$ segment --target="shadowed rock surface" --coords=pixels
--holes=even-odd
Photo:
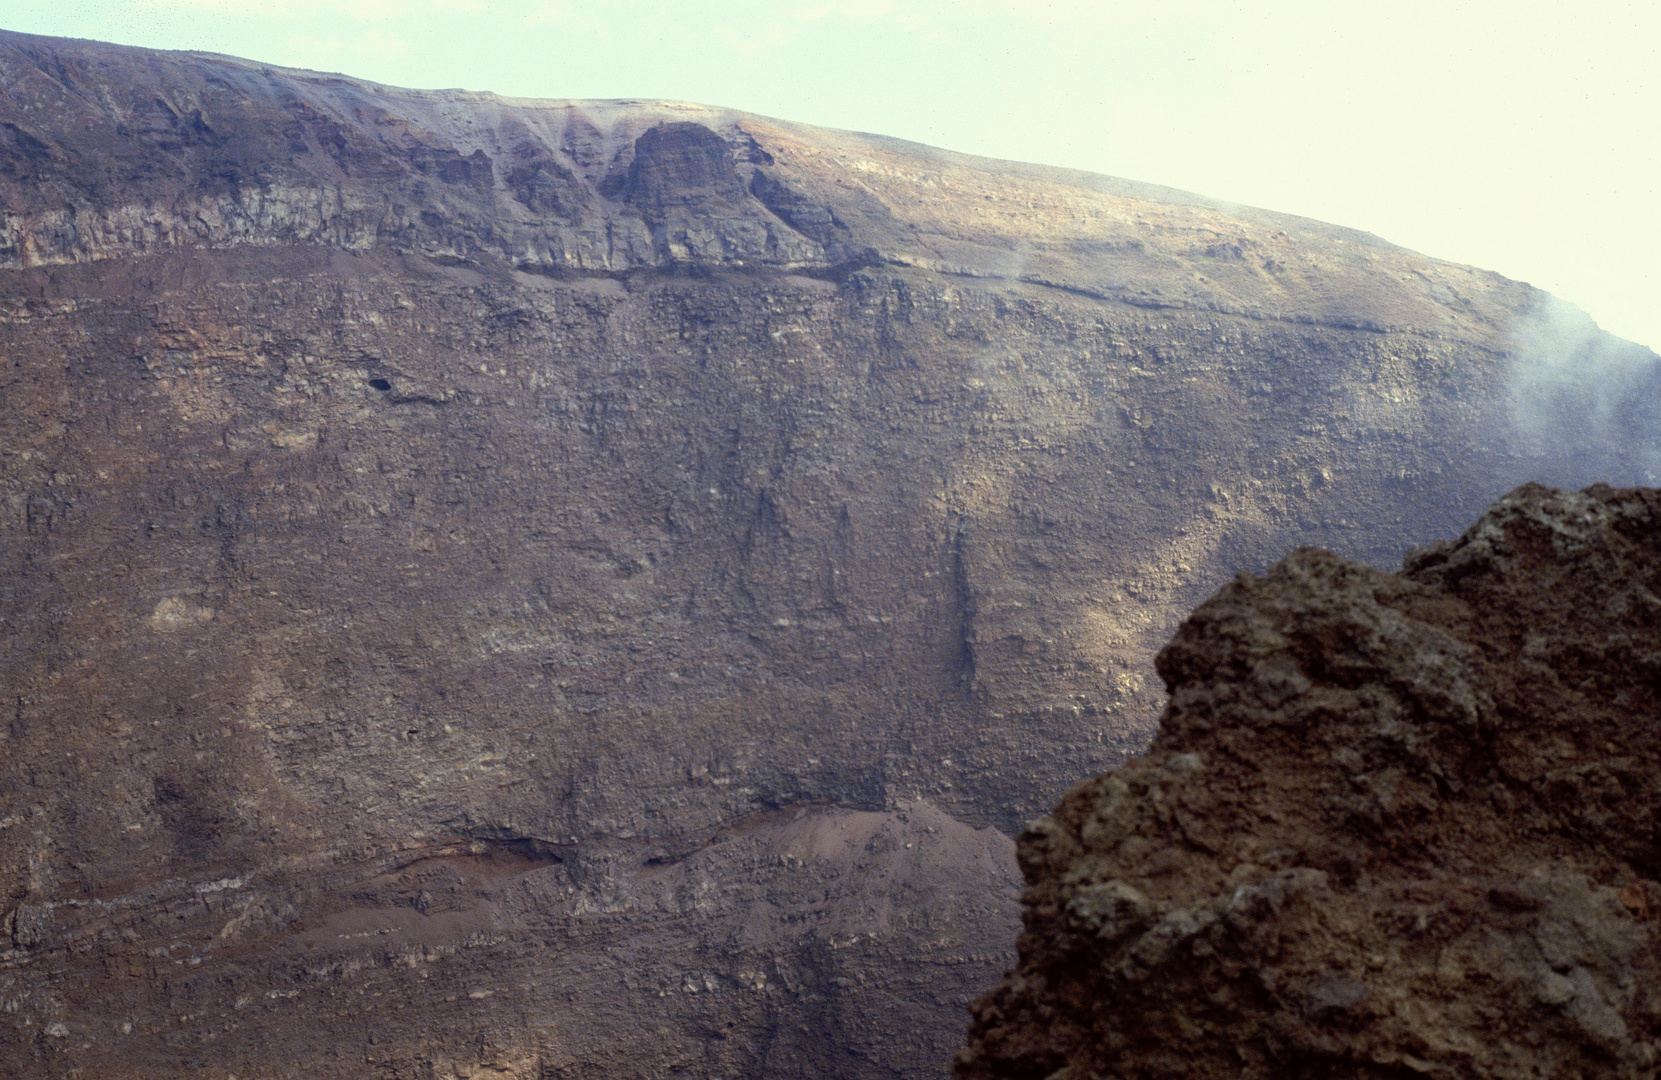
[[[1161,700],[1148,665],[1177,619],[1228,574],[1311,539],[1360,560],[1391,563],[1414,538],[1446,534],[1522,477],[1639,481],[1652,465],[1655,357],[1581,327],[1558,333],[1586,363],[1536,371],[1530,342],[1550,298],[1497,275],[1432,260],[1353,231],[1105,177],[970,157],[677,102],[528,102],[460,91],[403,90],[228,58],[0,34],[0,918],[0,1072],[28,1075],[508,1077],[939,1076],[962,1037],[962,1008],[1005,970],[1018,916],[1012,833],[1068,786],[1144,745]]]
[[[1261,576],[1243,575],[1190,616],[1157,661],[1172,698],[1146,754],[1076,788],[1020,838],[1026,924],[1017,971],[980,1003],[959,1077],[1439,1077],[1651,1077],[1661,1038],[1661,853],[1655,832],[1661,800],[1661,491],[1596,487],[1574,494],[1528,484],[1497,502],[1461,538],[1412,553],[1399,577],[1314,549],[1300,549]]]

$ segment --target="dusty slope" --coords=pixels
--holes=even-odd
[[[1549,443],[1511,437],[1518,322],[1542,304],[1533,289],[1332,227],[1131,184],[672,103],[507,101],[489,95],[399,90],[237,60],[4,35],[0,48],[0,652],[8,714],[0,778],[0,881],[13,945],[0,958],[0,1055],[17,1072],[236,1068],[239,1076],[456,1074],[488,1060],[517,1075],[929,1074],[943,1069],[967,1000],[998,977],[1016,920],[1011,832],[1073,782],[1144,744],[1158,703],[1147,662],[1175,619],[1228,572],[1308,539],[1381,563],[1418,537],[1448,533],[1518,475],[1627,479],[1647,468],[1653,356],[1634,352],[1625,396],[1594,401],[1606,423]],[[796,813],[862,838],[855,854],[806,856],[767,822]],[[917,815],[927,818],[954,856],[928,863]],[[655,885],[696,868],[709,877],[670,894]],[[1538,410],[1581,407],[1550,383]]]
[[[1661,708],[1655,685],[1661,653],[1661,491],[1596,487],[1576,495],[1528,484],[1498,502],[1457,540],[1414,553],[1400,577],[1306,548],[1259,576],[1243,575],[1194,612],[1158,660],[1173,698],[1147,754],[1075,789],[1022,837],[1026,916],[1019,969],[980,1004],[960,1077],[1294,1077],[1653,1077],[1660,1048],[1661,852],[1656,845]]]

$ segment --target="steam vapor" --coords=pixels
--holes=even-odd
[[[1574,487],[1601,481],[1619,485],[1654,485],[1661,476],[1661,357],[1649,349],[1604,332],[1576,305],[1541,292],[1532,308],[1511,327],[1504,397],[1508,415],[1510,452],[1551,473],[1533,479]],[[1609,471],[1611,459],[1618,475],[1589,475],[1589,470]]]

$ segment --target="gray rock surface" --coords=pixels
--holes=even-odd
[[[1353,231],[1109,178],[1001,162],[676,102],[519,102],[486,94],[403,90],[239,60],[0,34],[0,916],[0,1070],[22,1075],[462,1076],[940,1075],[961,1037],[964,1006],[1008,966],[1017,913],[1012,833],[1068,786],[1146,744],[1161,699],[1148,662],[1179,616],[1228,574],[1308,539],[1375,563],[1455,526],[1522,474],[1630,477],[1646,469],[1653,358],[1641,350],[1603,420],[1545,444],[1511,438],[1518,325],[1546,301],[1528,286],[1407,252]],[[782,821],[852,839],[808,848]],[[1552,384],[1532,408],[1574,407]]]

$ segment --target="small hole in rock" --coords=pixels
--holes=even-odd
[[[390,381],[380,378],[369,379],[369,386],[378,391],[387,391],[391,389]]]

